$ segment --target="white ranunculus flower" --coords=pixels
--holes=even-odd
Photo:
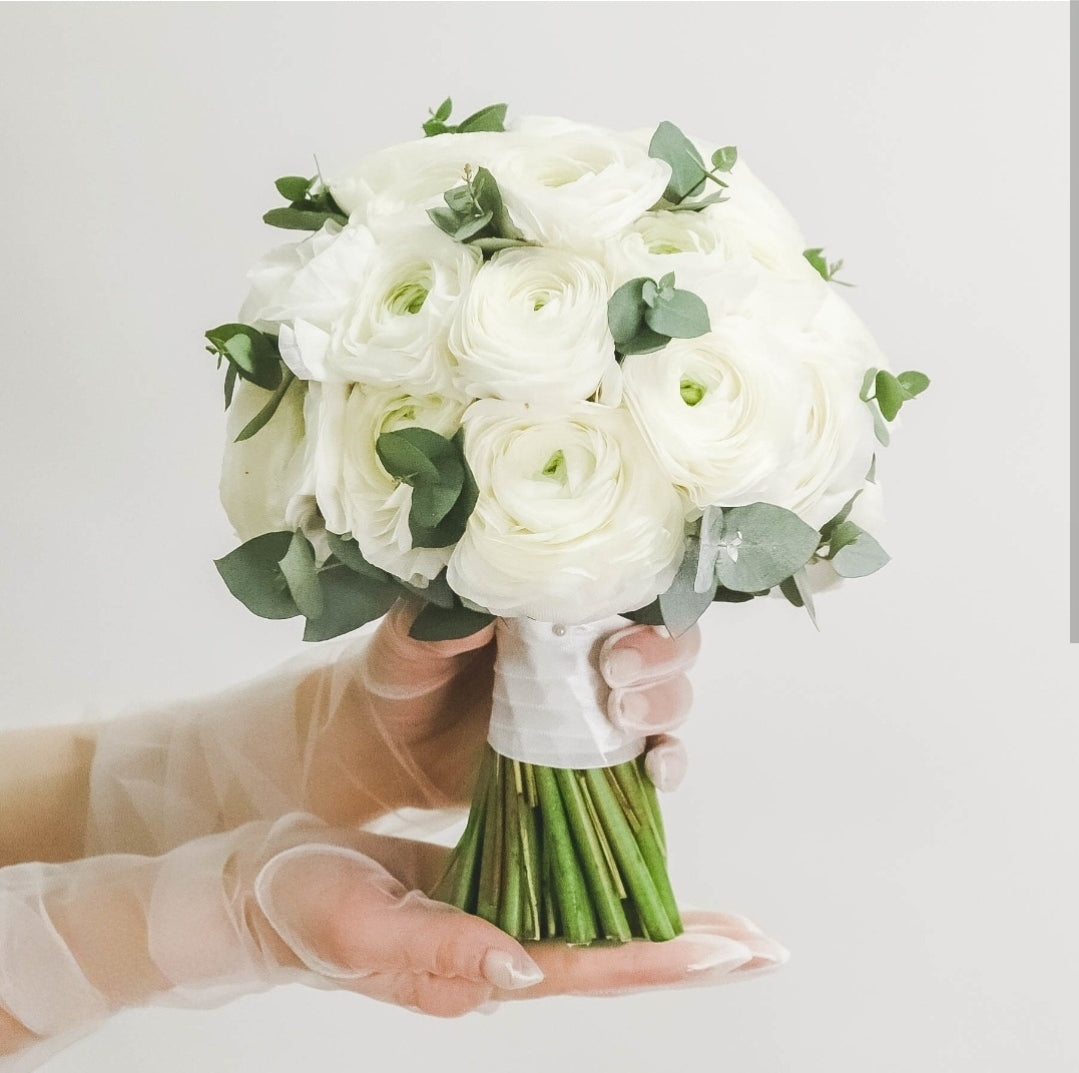
[[[480,270],[460,306],[450,332],[449,347],[457,361],[456,384],[466,395],[547,402],[568,402],[589,398],[615,366],[614,347],[607,320],[608,283],[600,265],[562,250],[527,247],[502,251]]]
[[[645,222],[634,227],[645,241],[637,243],[628,235],[624,250],[610,250],[613,276],[625,270],[621,263],[623,259],[640,260],[642,246],[651,253],[684,254],[699,251],[707,252],[713,261],[752,275],[765,272],[800,278],[810,275],[820,278],[802,255],[807,245],[798,224],[776,196],[753,173],[740,156],[732,170],[721,175],[728,188],[724,192],[726,200],[696,212],[657,213],[662,222]],[[626,138],[646,152],[654,129],[632,131]],[[692,139],[707,167],[718,144]],[[692,265],[693,257],[673,256],[667,270],[677,271],[677,263],[684,260],[688,269]],[[697,197],[705,197],[720,191],[718,185],[708,181]]]
[[[365,557],[373,564],[413,584],[424,586],[445,567],[451,549],[413,548],[408,521],[413,488],[388,474],[377,455],[376,444],[380,434],[418,425],[450,438],[458,430],[465,404],[453,398],[432,395],[416,396],[394,388],[367,388],[351,384],[325,384],[321,386],[325,419],[319,431],[316,468],[319,484],[318,498],[332,532],[352,534]]]
[[[656,465],[627,411],[581,401],[567,410],[499,400],[474,402],[464,417],[466,457],[478,483],[479,497],[465,532],[451,555],[447,578],[456,593],[504,617],[524,616],[551,622],[582,623],[643,606],[669,587],[682,557],[684,517],[679,497]]]
[[[444,205],[443,193],[462,184],[465,165],[493,168],[507,150],[509,137],[504,133],[476,132],[463,134],[445,134],[392,146],[370,155],[354,168],[342,170],[328,185],[338,205],[354,220],[372,225],[397,218],[416,224],[429,222],[426,213],[428,208]]]
[[[731,171],[723,176],[728,185],[727,200],[703,210],[706,221],[715,231],[721,248],[728,260],[743,259],[760,270],[794,278],[821,277],[803,256],[807,244],[797,223],[780,201],[739,159]]]
[[[808,376],[810,391],[802,400],[795,428],[794,450],[782,474],[781,490],[774,502],[791,509],[816,529],[828,521],[862,485],[871,464],[876,445],[871,412],[859,397],[860,377],[834,364],[828,351],[819,349],[815,338],[802,339],[802,364]]]
[[[418,395],[450,392],[453,360],[447,345],[448,330],[463,293],[468,289],[482,262],[481,251],[454,241],[432,226],[378,232],[378,241],[370,253],[363,278],[355,282],[352,299],[327,331],[296,323],[291,334],[284,332],[283,353],[314,379],[337,380],[400,387]]]
[[[240,311],[240,321],[275,334],[281,324],[299,321],[323,330],[330,328],[352,300],[359,284],[364,278],[376,241],[368,228],[341,226],[329,221],[320,230],[301,242],[283,245],[272,251],[248,273],[251,289]]]
[[[713,331],[696,339],[672,340],[659,353],[627,356],[621,364],[625,401],[665,473],[684,496],[691,514],[709,505],[734,506],[760,501],[777,502],[781,473],[793,452],[795,420],[810,390],[808,377],[782,340],[775,337],[766,322],[735,316],[713,318]]]
[[[612,131],[562,120],[534,117],[521,120],[513,126],[517,137],[510,152],[490,165],[511,216],[527,237],[545,245],[590,251],[608,237],[617,233],[658,202],[671,176],[668,164],[653,158],[634,141]]]
[[[825,285],[823,299],[810,325],[810,329],[819,341],[820,349],[828,354],[832,363],[837,367],[852,370],[862,376],[869,368],[890,369],[890,363],[862,320],[840,295],[834,285]]]
[[[237,381],[226,421],[226,440],[220,480],[221,502],[238,538],[243,542],[263,534],[292,528],[290,510],[296,497],[303,494],[305,481],[305,392],[303,383],[295,382],[289,387],[270,421],[254,436],[237,443],[235,437],[269,400],[271,392],[241,379]]]

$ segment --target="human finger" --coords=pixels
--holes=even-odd
[[[606,638],[600,650],[600,670],[608,685],[614,688],[644,685],[690,669],[700,649],[700,629],[696,626],[677,637],[672,637],[665,628],[640,625],[633,625],[613,633]]]
[[[478,652],[494,642],[494,624],[489,625],[466,637],[435,641],[422,641],[410,636],[409,631],[419,612],[421,604],[401,600],[384,618],[370,640],[363,657],[363,678],[368,691],[388,699],[407,699],[425,695],[445,685],[473,660]]]

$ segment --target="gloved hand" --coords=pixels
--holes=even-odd
[[[83,1030],[116,1008],[155,1000],[207,1006],[290,979],[349,989],[439,1015],[457,1014],[504,998],[551,994],[598,994],[735,979],[780,963],[786,953],[740,918],[721,914],[688,914],[686,934],[668,943],[580,951],[556,943],[522,946],[491,925],[422,896],[442,868],[444,849],[360,832],[357,826],[392,810],[465,804],[487,729],[493,657],[491,630],[459,641],[421,644],[406,635],[415,609],[400,605],[369,638],[324,646],[263,679],[214,697],[100,726],[90,776],[86,859],[58,865],[28,864],[0,869],[0,1053],[40,1036]],[[691,695],[685,673],[699,645],[695,630],[676,641],[649,627],[629,626],[608,639],[600,656],[611,719],[649,738],[648,766],[660,788],[673,786],[684,767],[684,752],[668,732],[686,717]]]
[[[421,895],[440,868],[446,851],[438,847],[329,826],[310,816],[294,813],[275,822],[255,821],[229,832],[191,841],[159,857],[114,854],[62,864],[21,864],[0,870],[0,1053],[15,1051],[45,1036],[44,1043],[0,1064],[5,1073],[29,1068],[116,1009],[163,999],[171,1005],[213,1006],[241,994],[292,981],[345,989],[438,1016],[456,1016],[506,998],[562,994],[612,994],[655,987],[712,984],[772,967],[786,958],[782,948],[741,918],[715,914],[688,914],[686,934],[666,943],[639,943],[593,950],[552,943],[529,944],[528,950],[491,924]]]
[[[467,804],[489,721],[494,653],[493,627],[460,641],[418,642],[407,635],[417,607],[401,603],[389,613],[372,636],[326,645],[263,678],[208,699],[172,705],[166,710],[119,720],[100,728],[91,776],[87,852],[134,852],[156,855],[195,837],[295,811],[311,813],[334,825],[357,825],[402,808],[440,809]],[[668,733],[686,718],[692,695],[686,673],[700,645],[696,629],[675,640],[651,627],[630,625],[605,641],[600,665],[611,690],[608,707],[612,720],[649,737],[648,769],[661,790],[674,787],[685,768],[684,751]]]

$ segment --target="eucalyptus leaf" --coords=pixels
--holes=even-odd
[[[451,440],[423,427],[410,427],[381,435],[376,442],[376,449],[388,473],[412,486],[413,492],[409,515],[409,525],[413,547],[441,548],[455,543],[462,535],[477,498],[475,482],[464,458],[463,440],[459,434]]]
[[[343,225],[347,224],[347,216],[340,212],[317,209],[300,209],[289,206],[271,209],[262,216],[263,222],[269,225],[283,229],[313,231],[319,231],[327,221],[333,221]]]
[[[722,602],[739,603],[751,600],[763,593],[746,592],[742,592],[729,589],[722,585],[718,585],[715,594],[713,598],[713,602]]]
[[[616,348],[620,350],[620,345],[632,339],[644,325],[644,307],[643,292],[645,284],[652,282],[644,276],[628,281],[615,290],[608,301],[607,309],[608,323]]]
[[[695,587],[697,573],[699,542],[694,536],[686,539],[686,549],[674,580],[666,592],[660,595],[658,599],[664,624],[673,637],[681,636],[692,627],[712,603],[718,582],[714,581],[704,592],[698,592]]]
[[[301,613],[290,591],[279,564],[288,551],[293,538],[291,530],[264,534],[251,539],[222,558],[215,561],[215,566],[230,592],[254,614],[270,619],[282,619],[294,617]]]
[[[875,397],[881,413],[885,420],[890,421],[895,419],[903,403],[912,397],[896,377],[886,370],[878,370],[875,381]]]
[[[867,404],[872,415],[875,435],[878,441],[883,446],[888,446],[890,442],[890,432],[887,424],[874,400],[868,400]]]
[[[707,170],[697,149],[678,127],[668,121],[663,121],[658,126],[649,144],[648,155],[665,161],[671,167],[671,176],[664,194],[664,199],[674,204],[678,204],[701,189],[707,177]]]
[[[486,255],[491,255],[503,249],[534,246],[538,244],[525,239],[502,237],[479,237],[471,240],[470,244],[479,249]]]
[[[711,160],[713,167],[717,170],[721,172],[727,173],[731,171],[737,161],[738,155],[737,148],[733,146],[727,146],[716,150],[712,155]]]
[[[447,610],[451,609],[458,605],[458,599],[446,580],[446,571],[444,568],[436,577],[430,580],[426,587],[421,587],[402,580],[398,582],[405,590],[425,601]]]
[[[478,489],[471,471],[466,462],[463,462],[464,478],[462,487],[453,507],[438,524],[432,527],[426,527],[414,520],[410,512],[409,524],[414,547],[442,548],[456,543],[464,533],[469,518],[478,498]]]
[[[409,636],[422,641],[438,641],[456,639],[470,636],[480,631],[494,621],[495,616],[486,612],[478,612],[459,605],[449,610],[434,603],[428,603],[420,612],[410,628]]]
[[[620,613],[625,617],[640,625],[664,626],[663,616],[658,598],[643,607],[630,611]]]
[[[333,563],[319,572],[318,578],[321,589],[323,605],[322,613],[317,617],[308,617],[304,633],[304,641],[322,641],[344,634],[380,617],[388,611],[400,595],[400,588],[392,581],[381,582],[351,570],[342,563]]]
[[[226,410],[231,406],[236,380],[238,375],[236,367],[230,362],[227,369],[224,381],[224,401]]]
[[[859,489],[853,494],[839,511],[821,527],[820,534],[822,543],[829,543],[836,528],[846,520],[851,512],[856,501],[862,493],[863,489]]]
[[[711,205],[731,200],[722,189],[702,198],[691,200],[685,200],[676,205],[672,205],[665,211],[682,212],[698,212]]]
[[[665,347],[670,340],[670,336],[652,331],[648,326],[643,326],[632,338],[618,345],[616,349],[620,355],[625,356],[635,354],[642,354],[653,353]]]
[[[910,370],[899,373],[897,379],[907,393],[909,398],[913,398],[925,391],[930,386],[930,379],[925,374],[915,370]]]
[[[819,630],[811,587],[810,587],[806,570],[802,568],[780,583],[780,591],[794,607],[805,608],[814,626]]]
[[[755,592],[773,587],[805,565],[818,547],[820,534],[791,511],[768,503],[755,503],[750,505],[724,509],[723,521],[722,549],[716,563],[716,575],[721,584],[736,591]]]
[[[268,390],[274,390],[280,384],[282,372],[277,340],[249,325],[230,323],[209,330],[204,334],[210,345],[211,352],[225,358],[236,371],[238,376]]]
[[[278,564],[297,608],[306,618],[317,618],[323,613],[323,601],[313,547],[305,535],[300,531],[295,531],[286,552]]]
[[[866,576],[875,572],[888,563],[890,557],[875,538],[850,521],[844,521],[833,534],[830,546],[830,562],[839,575],[846,578],[852,578]]]
[[[872,393],[874,389],[877,372],[877,367],[871,367],[865,372],[859,394],[859,398],[863,401],[869,401],[872,397]]]
[[[235,442],[241,442],[252,437],[265,426],[276,412],[286,393],[292,385],[296,378],[292,371],[282,366],[284,373],[278,386],[264,405],[244,427],[235,438]]]
[[[837,279],[836,275],[842,268],[844,263],[842,259],[829,263],[825,258],[823,248],[811,248],[803,251],[803,256],[826,282],[832,282],[844,286],[851,286],[853,285]]]
[[[350,569],[375,581],[386,582],[392,582],[391,575],[367,561],[354,538],[327,532],[327,538],[330,549],[336,559]]]
[[[296,176],[287,176],[275,180],[275,187],[280,195],[290,202],[303,200],[307,195],[313,181],[312,179]]]
[[[494,132],[504,132],[505,128],[504,124],[508,106],[503,103],[488,106],[467,117],[456,127],[456,133],[463,133],[483,131]]]
[[[421,483],[414,487],[412,497],[411,516],[416,519],[417,524],[427,529],[436,528],[452,509],[459,497],[464,481],[463,469],[455,459],[451,468],[449,464],[440,467],[440,480],[436,483]]]
[[[411,485],[421,482],[439,482],[440,474],[436,459],[443,454],[447,440],[428,429],[416,426],[381,434],[376,440],[376,451],[381,462],[390,475]]]
[[[476,216],[470,216],[458,225],[451,236],[458,242],[466,243],[490,225],[493,219],[493,213],[488,211]]]
[[[658,334],[676,338],[694,338],[705,334],[711,329],[707,308],[701,298],[691,292],[683,290],[673,290],[669,297],[662,291],[657,295],[654,305],[644,313],[644,319],[649,328]]]

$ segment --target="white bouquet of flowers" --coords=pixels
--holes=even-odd
[[[220,492],[242,545],[216,563],[227,586],[251,611],[268,618],[304,617],[306,641],[326,640],[380,617],[402,596],[423,602],[412,635],[431,640],[469,635],[497,619],[498,655],[490,738],[467,827],[435,894],[524,938],[665,940],[682,928],[666,874],[664,836],[654,792],[640,759],[646,741],[619,731],[605,719],[597,646],[628,618],[683,633],[715,602],[737,603],[776,591],[813,614],[812,594],[825,578],[863,576],[888,560],[868,529],[878,499],[874,457],[901,405],[928,386],[921,372],[892,373],[867,330],[830,284],[840,266],[805,244],[793,219],[729,147],[693,141],[671,123],[628,135],[548,117],[505,122],[505,105],[490,106],[454,125],[448,99],[424,125],[426,138],[385,149],[331,179],[286,177],[275,185],[288,204],[265,214],[267,224],[313,233],[271,252],[253,271],[240,319],[207,332],[209,348],[224,363],[229,435]]]

